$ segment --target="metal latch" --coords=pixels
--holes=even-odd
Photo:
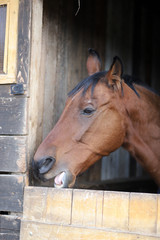
[[[25,90],[24,88],[24,84],[20,83],[12,85],[11,86],[11,94],[18,95],[23,95]]]

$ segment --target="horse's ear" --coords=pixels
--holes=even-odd
[[[101,60],[99,56],[98,52],[93,49],[90,48],[88,51],[89,53],[86,64],[87,69],[88,73],[89,76],[95,73],[100,71],[101,69]]]
[[[123,67],[122,62],[119,57],[115,56],[117,57],[114,57],[113,62],[111,66],[109,71],[107,73],[106,78],[107,76],[108,85],[113,87],[115,89],[120,89],[121,87],[122,78],[123,72]]]

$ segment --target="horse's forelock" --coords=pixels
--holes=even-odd
[[[82,89],[83,89],[82,94],[83,97],[91,85],[91,93],[92,95],[97,84],[100,80],[104,79],[107,73],[107,71],[101,71],[103,72],[98,72],[84,79],[76,85],[76,87],[71,90],[68,94],[69,97],[74,95],[80,91]],[[140,97],[140,96],[137,91],[134,85],[132,84],[137,84],[142,86],[146,88],[151,91],[153,91],[153,90],[145,85],[140,81],[133,77],[129,75],[123,75],[124,82],[133,90],[138,97]],[[107,86],[109,87],[107,83],[107,79],[105,79]],[[154,92],[154,93],[158,94],[155,92]],[[123,90],[122,91],[123,93]]]
[[[91,90],[92,94],[93,94],[95,86],[96,86],[100,79],[104,78],[106,75],[107,71],[102,71],[104,72],[99,72],[87,77],[88,78],[86,78],[79,83],[78,83],[76,87],[68,93],[68,95],[69,97],[74,95],[82,89],[83,89],[82,95],[84,96],[90,86],[92,86]]]

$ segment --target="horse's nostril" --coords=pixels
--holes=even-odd
[[[47,158],[43,158],[40,163],[39,166],[39,173],[42,174],[46,173],[51,169],[53,165],[56,161],[55,158],[51,157],[45,157]]]

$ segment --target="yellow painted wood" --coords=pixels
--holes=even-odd
[[[65,224],[70,224],[71,218],[71,212],[72,190],[70,189],[54,189],[54,192],[51,187],[50,189],[49,187],[48,191],[46,203],[45,221],[50,223]]]
[[[154,194],[148,194],[113,192],[88,190],[68,189],[60,189],[37,187],[26,187],[24,195],[24,209],[21,232],[21,240],[40,239],[77,239],[123,239],[132,240],[140,239],[144,240],[155,239],[160,239],[160,197]]]
[[[39,221],[45,222],[46,202],[47,197],[47,193],[48,189],[46,188],[26,187],[24,193],[23,211],[23,218],[28,220]]]
[[[27,222],[23,221],[21,225],[21,229],[20,240],[73,240],[138,240],[155,240],[159,239],[159,238],[155,236],[141,235],[116,231],[112,231],[108,230],[90,228],[86,228],[67,226],[48,224],[44,224],[31,222]]]
[[[71,208],[72,194],[72,190],[68,189],[57,190],[57,189],[38,187],[27,187],[29,188],[25,188],[24,197],[24,207],[23,218],[25,219],[50,223],[70,224],[71,216]]]
[[[158,203],[157,208],[158,208],[157,211],[157,234],[160,234],[160,195],[158,195],[157,198]]]
[[[130,197],[130,201],[129,220],[129,230],[134,232],[151,233],[149,234],[156,233],[156,229],[157,211],[157,195],[151,194],[149,194],[131,193]]]
[[[129,193],[113,192],[105,192],[104,195],[103,215],[103,227],[115,229],[126,230],[128,230],[128,219],[129,201]]]
[[[6,27],[5,42],[4,61],[4,70],[3,68],[4,74],[0,74],[0,84],[11,83],[12,83],[16,82],[17,64],[17,49],[18,29],[18,16],[19,4],[19,0],[0,0],[0,5],[6,4],[7,6],[7,10]]]
[[[97,227],[101,227],[102,225],[102,216],[103,192],[101,191],[97,191],[79,190],[74,190],[73,193],[73,197],[72,216],[72,224],[75,225],[88,226]]]

